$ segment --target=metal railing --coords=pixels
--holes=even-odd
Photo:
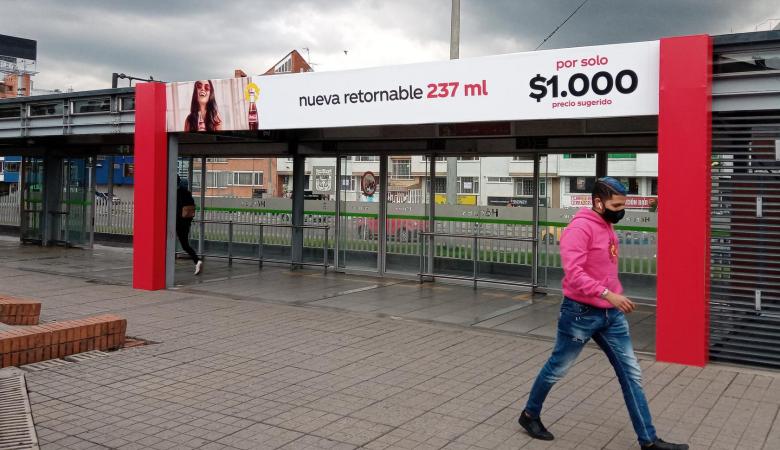
[[[329,236],[329,231],[330,227],[326,225],[314,225],[306,224],[302,225],[282,224],[275,224],[248,222],[240,222],[229,220],[193,220],[193,223],[208,224],[222,224],[228,226],[227,247],[227,255],[216,254],[203,252],[198,255],[202,257],[217,258],[228,259],[228,266],[232,266],[233,260],[257,261],[260,268],[264,262],[289,264],[292,270],[297,266],[312,266],[323,267],[326,274],[329,266],[328,258]],[[299,261],[294,261],[294,255],[292,253],[289,261],[280,259],[266,258],[264,255],[264,228],[289,228],[291,234],[290,238],[292,242],[292,233],[296,230],[316,229],[324,231],[323,248],[323,259],[322,263]],[[234,226],[244,226],[257,227],[259,230],[258,253],[257,257],[237,256],[233,256],[234,230]],[[178,255],[183,252],[177,252]]]
[[[657,233],[653,231],[622,230],[618,229],[617,233],[621,247],[621,256],[618,269],[621,274],[630,274],[654,276],[656,272],[656,251]],[[371,253],[377,252],[379,247],[378,230],[378,216],[352,216],[344,215],[340,223],[340,251]],[[398,217],[387,219],[388,238],[386,244],[387,254],[416,257],[422,238],[418,230],[423,228],[423,219]],[[131,235],[133,230],[133,202],[124,200],[114,205],[103,199],[95,199],[95,233]],[[532,251],[525,244],[507,239],[481,243],[480,262],[526,266],[532,265]],[[540,267],[561,269],[560,240],[564,225],[542,223],[538,231]],[[252,222],[270,225],[289,223],[291,213],[267,212],[263,210],[237,212],[206,209],[203,213],[206,219],[217,221]],[[517,223],[479,223],[480,234],[511,238],[515,236],[528,236],[534,233],[532,225]],[[452,243],[445,239],[435,240],[434,251],[437,258],[456,260],[468,260],[466,254],[471,244],[467,242]],[[0,224],[18,226],[20,222],[19,195],[0,197]],[[437,219],[435,231],[443,233],[470,234],[475,230],[477,224],[467,221]],[[207,242],[226,242],[227,232],[215,226],[206,228],[194,227],[192,231],[193,240],[202,233]],[[266,229],[265,243],[290,247],[289,234],[281,228]],[[336,218],[332,213],[307,211],[305,222],[327,225],[334,229]],[[238,229],[234,238],[236,243],[250,243],[254,238],[248,229],[246,233]],[[307,240],[303,243],[305,248],[319,248],[320,240]],[[329,242],[330,250],[334,251],[334,239]]]
[[[479,241],[483,240],[515,242],[529,242],[533,244],[538,244],[538,239],[531,237],[527,238],[521,237],[509,237],[507,236],[453,233],[419,232],[421,238],[419,247],[420,263],[420,269],[417,275],[420,283],[424,282],[427,277],[431,282],[436,278],[441,278],[465,280],[472,281],[474,289],[476,289],[478,282],[482,282],[518,286],[524,286],[534,288],[538,287],[536,281],[528,282],[522,282],[489,278],[479,276]],[[472,272],[471,276],[449,274],[435,273],[433,260],[431,260],[430,271],[426,270],[425,264],[426,256],[435,260],[435,254],[428,256],[426,254],[426,245],[435,237],[458,238],[470,239],[472,243],[471,248]]]

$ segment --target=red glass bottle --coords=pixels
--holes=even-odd
[[[250,103],[248,113],[248,130],[258,130],[259,123],[258,116],[258,112],[256,107],[255,98],[255,89],[250,89]]]

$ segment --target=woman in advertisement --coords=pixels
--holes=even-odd
[[[210,132],[222,130],[222,119],[219,114],[215,97],[214,86],[211,80],[198,80],[194,84],[190,108],[190,113],[185,120],[184,129],[185,132]]]

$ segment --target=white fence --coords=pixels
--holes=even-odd
[[[7,195],[0,196],[0,225],[4,225],[19,226],[20,222],[20,194],[17,190],[17,192]]]
[[[107,199],[99,198],[95,200],[95,232],[99,233],[129,235],[133,233],[133,221],[134,201],[124,201],[117,203],[113,203]]]

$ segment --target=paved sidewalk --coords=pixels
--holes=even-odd
[[[255,263],[236,263],[231,266],[224,260],[211,258],[206,261],[202,275],[194,276],[190,259],[177,260],[175,279],[177,286],[190,293],[244,300],[315,306],[331,309],[449,324],[481,328],[554,340],[561,296],[554,294],[532,298],[529,292],[497,288],[488,284],[481,285],[475,292],[470,285],[456,285],[437,282],[420,284],[415,280],[403,280],[365,275],[336,275],[331,271],[326,275],[316,270],[290,271],[288,266],[267,264],[260,271]],[[98,246],[92,251],[51,247],[20,246],[17,239],[0,236],[0,262],[3,266],[46,274],[71,276],[106,284],[130,285],[132,273],[132,249]],[[641,305],[629,318],[635,350],[653,354],[655,346],[655,308]]]
[[[0,262],[0,291],[43,300],[43,318],[60,320],[111,311],[128,318],[128,335],[160,343],[111,353],[110,356],[30,373],[27,378],[37,431],[44,448],[237,448],[342,449],[357,448],[488,449],[492,448],[623,449],[637,448],[618,384],[604,355],[588,347],[567,377],[551,392],[544,418],[558,439],[549,443],[530,440],[515,422],[537,372],[551,350],[551,342],[455,325],[435,324],[324,308],[183,291],[145,292],[75,277],[32,271]],[[642,359],[646,388],[662,438],[692,442],[694,448],[735,449],[780,449],[780,374],[713,365],[703,369],[664,364]],[[300,288],[307,289],[307,276],[301,276]],[[271,287],[262,296],[274,299]]]

